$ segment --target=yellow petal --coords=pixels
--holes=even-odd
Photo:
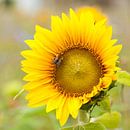
[[[79,98],[71,97],[69,99],[68,107],[69,111],[73,118],[76,118],[78,113],[78,111],[82,104],[81,100]]]
[[[60,119],[62,113],[62,109],[64,104],[66,100],[66,97],[63,97],[62,101],[59,106],[56,110],[56,118],[59,119]]]
[[[62,112],[60,114],[59,120],[62,127],[64,124],[65,124],[69,116],[68,105],[68,99],[66,97],[66,101],[65,99],[63,106],[58,108],[62,110]]]
[[[50,99],[47,105],[46,111],[49,112],[53,110],[58,108],[64,97],[64,96],[59,93],[59,94]]]
[[[48,86],[42,86],[44,87],[29,90],[29,93],[26,97],[26,99],[30,100],[28,99],[33,100],[41,100],[41,99],[49,96],[54,94],[54,96],[57,92],[58,91],[54,89],[54,85],[50,84],[46,85]],[[50,93],[52,94],[49,94]]]
[[[39,81],[32,81],[27,83],[22,87],[26,90],[30,90],[40,87],[46,87],[50,82],[51,84],[52,80],[50,77],[49,79],[39,80],[41,81],[37,80]]]

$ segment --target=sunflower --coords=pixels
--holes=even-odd
[[[25,41],[31,49],[23,51],[22,54],[25,58],[22,62],[22,70],[28,74],[24,78],[24,80],[29,82],[23,88],[28,91],[26,98],[30,107],[36,107],[46,105],[46,111],[49,112],[56,109],[56,117],[59,121],[61,125],[65,124],[70,114],[74,118],[76,118],[79,110],[83,104],[85,104],[90,101],[92,97],[93,97],[101,91],[106,88],[108,88],[114,78],[115,72],[120,68],[116,67],[117,56],[121,49],[122,45],[113,45],[118,41],[115,39],[111,40],[112,34],[112,27],[106,24],[106,19],[102,19],[95,22],[95,14],[91,11],[84,11],[79,15],[71,9],[68,16],[62,12],[62,18],[56,16],[52,16],[51,26],[51,30],[46,29],[36,25],[36,32],[34,36],[34,40],[27,40]]]

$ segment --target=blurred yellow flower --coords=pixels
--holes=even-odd
[[[93,7],[84,6],[77,9],[77,14],[80,15],[83,13],[85,13],[89,12],[93,13],[95,21],[97,21],[105,19],[107,20],[107,16],[106,16],[101,12],[99,8]]]
[[[46,111],[48,112],[56,109],[56,117],[60,122],[61,126],[65,124],[70,114],[75,119],[81,106],[91,100],[91,98],[110,85],[113,79],[115,72],[118,68],[116,66],[116,62],[118,58],[117,54],[120,52],[122,46],[120,45],[113,46],[117,40],[111,40],[112,32],[112,27],[107,25],[105,19],[101,19],[96,21],[95,13],[92,11],[82,11],[80,15],[76,13],[70,8],[70,16],[65,15],[67,14],[62,13],[62,18],[56,16],[52,16],[51,27],[51,31],[47,29],[41,27],[37,25],[36,28],[36,33],[34,36],[34,40],[27,40],[26,43],[30,46],[31,50],[26,50],[21,53],[26,59],[22,61],[22,70],[28,74],[24,78],[24,80],[29,82],[23,88],[29,92],[26,98],[29,102],[29,106],[34,107],[42,106],[43,105],[47,105]]]

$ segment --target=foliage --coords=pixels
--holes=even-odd
[[[106,130],[105,126],[103,124],[99,123],[90,123],[83,125],[79,125],[75,127],[70,127],[60,129],[62,130]]]
[[[112,107],[110,97],[109,95],[113,94],[117,97],[113,97],[115,98],[118,97],[118,100],[121,93],[122,93],[122,89],[124,85],[126,86],[130,86],[130,74],[128,72],[124,71],[118,71],[116,74],[117,80],[113,82],[112,83],[109,87],[109,88],[102,91],[97,95],[92,98],[88,103],[83,105],[81,108],[81,109],[85,110],[90,113],[90,118],[93,117],[94,121],[95,123],[95,121],[102,124],[107,128],[112,129],[118,128],[121,122],[121,114],[119,112],[115,111],[111,111],[111,108],[116,108],[116,109],[120,111],[125,109],[125,107],[120,108],[118,105],[118,109],[116,107],[117,105],[114,104]],[[112,96],[111,99],[113,100]],[[115,91],[115,92],[113,91],[114,89]]]
[[[117,79],[117,83],[122,84],[126,86],[130,86],[130,73],[129,73],[125,71],[119,71],[116,73]]]
[[[110,129],[118,128],[121,120],[121,114],[118,112],[115,111],[113,112],[106,113],[102,115],[96,119],[96,122],[100,122],[101,123],[107,128],[112,128]]]

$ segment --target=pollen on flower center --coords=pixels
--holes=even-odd
[[[85,93],[91,92],[92,91],[94,86],[95,86],[99,83],[99,79],[100,79],[102,75],[102,71],[99,63],[98,62],[98,61],[94,55],[92,55],[92,53],[86,49],[79,49],[75,48],[77,49],[71,49],[67,51],[61,56],[62,58],[62,60],[58,66],[57,65],[56,72],[56,80],[58,84],[60,90],[70,94],[75,93],[79,95]]]

